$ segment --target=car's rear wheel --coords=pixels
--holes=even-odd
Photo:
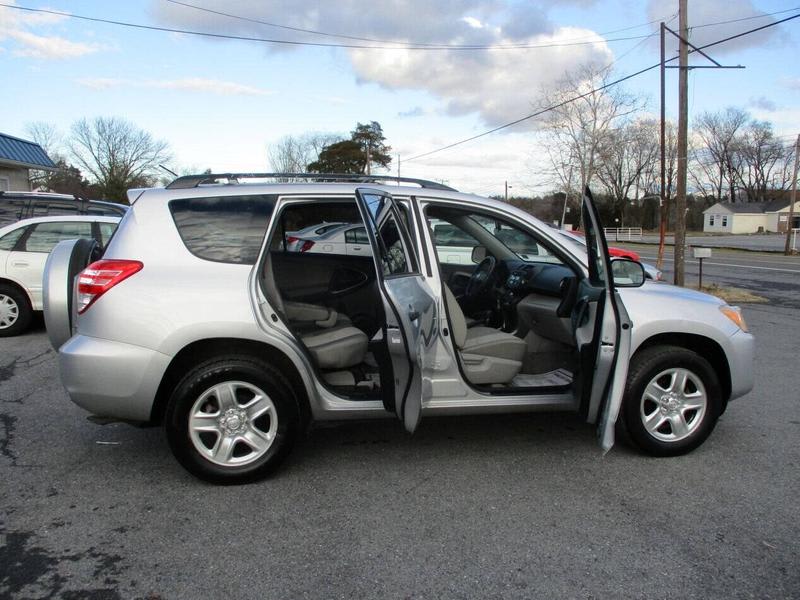
[[[173,453],[182,466],[197,477],[214,483],[227,484],[245,483],[266,477],[278,466],[290,451],[299,430],[300,412],[296,398],[289,383],[269,364],[246,356],[209,360],[190,371],[176,387],[167,406],[165,421],[167,437]]]
[[[722,392],[718,377],[710,364],[698,354],[685,348],[670,346],[660,346],[646,349],[633,357],[625,395],[623,413],[627,432],[634,443],[650,454],[657,456],[672,456],[687,453],[702,444],[712,432],[721,412],[722,402]]]
[[[32,309],[27,297],[23,292],[14,286],[7,284],[0,284],[0,337],[9,337],[18,335],[24,332],[29,326],[32,316]]]

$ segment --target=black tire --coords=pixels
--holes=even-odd
[[[718,376],[710,364],[698,354],[685,348],[673,346],[654,346],[637,353],[632,359],[623,403],[623,418],[628,439],[645,452],[654,456],[676,456],[690,452],[703,443],[714,429],[723,405],[721,387]],[[671,369],[684,369],[700,380],[705,392],[706,402],[704,411],[688,411],[684,413],[684,422],[688,423],[690,431],[683,437],[672,441],[656,438],[674,435],[671,424],[665,422],[663,431],[657,430],[654,435],[645,427],[643,413],[657,409],[658,405],[651,400],[643,400],[645,389],[652,380],[660,374]],[[698,390],[691,382],[688,389]]]
[[[10,337],[18,335],[28,329],[33,315],[33,310],[25,293],[15,286],[7,284],[0,284],[0,301],[4,305],[0,310],[12,310],[16,315],[16,319],[10,324],[4,326],[0,323],[0,337]]]
[[[209,360],[201,364],[188,373],[175,388],[168,403],[165,415],[165,426],[167,438],[173,454],[182,466],[199,478],[212,483],[225,485],[245,483],[263,479],[275,470],[289,453],[300,430],[301,418],[298,402],[291,386],[274,367],[257,359],[245,356],[233,356]],[[277,414],[277,429],[271,442],[265,453],[247,464],[222,466],[205,457],[195,446],[189,431],[189,416],[200,396],[215,386],[225,382],[243,382],[264,391],[272,403]]]

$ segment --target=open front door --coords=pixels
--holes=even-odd
[[[597,423],[598,441],[605,452],[614,445],[614,429],[623,397],[630,349],[630,321],[624,306],[615,288],[607,244],[591,194],[587,187],[583,202],[583,222],[587,246],[589,278],[581,281],[572,317],[577,347],[581,358],[580,380],[577,389],[581,411],[589,423]]]
[[[409,225],[411,218],[396,205],[389,194],[375,189],[359,188],[356,192],[357,200],[366,228],[375,262],[386,318],[385,336],[393,372],[393,385],[382,381],[385,408],[391,412],[395,412],[409,432],[414,431],[420,419],[422,403],[431,386],[423,385],[429,356],[438,336],[435,297],[430,287],[420,272]]]

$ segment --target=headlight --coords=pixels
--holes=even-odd
[[[748,329],[740,308],[736,306],[723,305],[718,308],[723,314],[737,325],[742,331],[747,332]]]

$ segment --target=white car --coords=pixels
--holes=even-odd
[[[355,256],[372,256],[370,241],[362,224],[340,223],[333,227],[327,228],[323,235],[300,237],[295,234],[287,234],[286,242],[288,251],[301,252],[337,254]]]
[[[310,247],[308,242],[313,241],[343,227],[350,225],[349,223],[339,222],[324,222],[305,227],[299,230],[286,232],[287,251],[304,251],[303,247]]]
[[[72,239],[94,239],[101,248],[105,246],[119,223],[120,217],[79,216],[37,217],[22,220],[0,229],[0,337],[8,337],[20,334],[28,327],[34,311],[42,311],[42,291],[44,266],[50,252],[60,241]]]

